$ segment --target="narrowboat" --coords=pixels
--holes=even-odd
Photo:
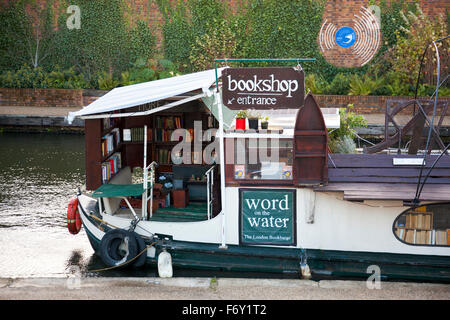
[[[77,116],[85,120],[86,184],[70,202],[67,214],[69,231],[76,234],[83,226],[93,248],[108,268],[142,267],[157,268],[161,277],[172,277],[174,268],[181,268],[298,274],[302,278],[340,277],[367,279],[377,269],[380,280],[450,281],[450,156],[438,136],[431,134],[439,153],[430,152],[432,143],[423,148],[422,144],[413,152],[386,153],[386,149],[407,133],[399,130],[381,143],[358,154],[333,154],[328,147],[328,130],[339,127],[338,110],[321,108],[313,94],[305,94],[303,69],[298,65],[294,67],[242,68],[223,67],[114,89],[79,111],[68,114],[69,122]],[[433,107],[433,101],[415,101],[422,111],[405,130],[426,129],[426,122]],[[236,127],[236,117],[246,113],[245,127]],[[389,115],[412,106],[409,102],[398,106]],[[256,119],[256,126],[249,127],[252,118]],[[268,117],[268,127],[260,124]]]

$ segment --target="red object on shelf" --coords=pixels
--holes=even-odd
[[[237,118],[236,121],[236,129],[240,129],[245,130],[246,123],[245,120],[247,119],[243,118]]]
[[[187,207],[188,203],[189,205],[189,200],[188,189],[181,189],[177,190],[172,190],[173,206],[177,208],[182,208]]]

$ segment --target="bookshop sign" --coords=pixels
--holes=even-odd
[[[293,108],[297,109],[304,104],[304,74],[303,70],[298,70],[294,68],[280,67],[273,68],[228,68],[222,71],[222,98],[223,102],[228,108],[236,110],[253,108],[256,109],[283,109]]]
[[[296,244],[296,190],[289,189],[289,190],[282,189],[269,191],[260,189],[240,189],[239,206],[240,216],[239,220],[240,226],[240,243],[248,245],[259,245],[263,244],[292,246]]]

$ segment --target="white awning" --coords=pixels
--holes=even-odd
[[[214,68],[209,70],[158,80],[116,88],[112,90],[89,105],[78,111],[68,113],[68,122],[71,123],[75,117],[79,117],[110,112],[165,99],[193,91],[201,89],[205,92],[216,80],[216,73]],[[217,77],[220,77],[224,68],[217,68]]]

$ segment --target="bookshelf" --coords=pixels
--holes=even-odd
[[[409,244],[426,245],[447,245],[448,243],[447,239],[448,229],[439,230],[434,227],[433,216],[433,212],[428,212],[424,210],[414,210],[416,211],[411,211],[405,214],[401,218],[397,220],[395,227],[395,232],[398,238]]]
[[[217,122],[211,113],[200,110],[197,105],[194,109],[181,112],[173,112],[159,113],[151,115],[119,118],[95,119],[85,119],[86,185],[87,190],[95,190],[103,184],[109,182],[123,167],[128,166],[132,169],[143,166],[143,160],[144,126],[147,125],[147,162],[156,161],[159,165],[158,172],[172,172],[171,150],[179,142],[170,140],[172,133],[178,128],[187,128],[191,135],[192,140],[199,137],[193,137],[194,129],[194,121],[202,121],[202,130],[217,126]],[[202,152],[195,150],[192,143],[191,160],[198,165],[202,165]],[[202,142],[202,151],[206,145],[211,142]]]

